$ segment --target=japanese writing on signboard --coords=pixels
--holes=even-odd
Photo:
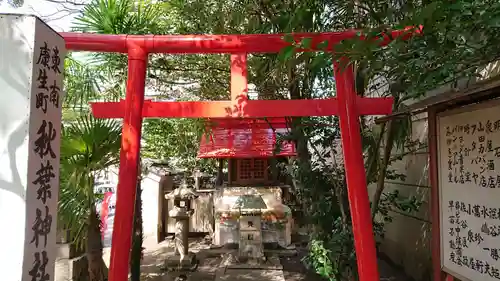
[[[439,129],[439,159],[441,230],[442,267],[459,278],[463,277],[470,280],[500,280],[500,207],[498,203],[500,199],[500,117],[497,113],[500,109],[498,105],[473,109],[468,112],[466,107],[457,113],[441,116],[438,123]]]
[[[29,138],[30,144],[28,178],[26,199],[27,209],[25,257],[25,272],[23,272],[23,280],[38,281],[54,281],[55,241],[59,179],[59,155],[61,124],[62,75],[64,56],[64,41],[56,34],[42,23],[38,23],[36,29],[33,63],[33,81],[31,97],[30,128]]]

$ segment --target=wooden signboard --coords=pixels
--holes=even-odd
[[[438,166],[440,201],[440,220],[441,260],[442,270],[462,280],[480,281],[499,280],[500,276],[500,143],[500,102],[496,100],[490,101],[444,112],[437,116],[438,150]]]

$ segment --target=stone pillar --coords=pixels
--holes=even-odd
[[[245,258],[250,258],[256,260],[260,260],[264,256],[263,249],[261,225],[261,217],[260,213],[256,214],[248,215],[242,214],[239,219],[240,225],[239,230],[240,234],[239,249],[239,256]]]
[[[64,39],[35,16],[0,14],[0,196],[0,224],[5,228],[0,233],[0,260],[2,280],[39,280],[53,281],[56,256],[56,236],[59,181],[61,110],[63,99],[63,84],[64,60],[66,53]]]
[[[182,216],[179,216],[175,217],[175,221],[176,219],[175,226],[174,240],[175,242],[175,255],[179,255],[184,256],[188,254],[188,248],[189,220],[189,216],[187,216],[187,218],[180,217]],[[182,212],[181,211],[177,210],[175,210],[178,215]],[[172,211],[171,214],[173,213]]]

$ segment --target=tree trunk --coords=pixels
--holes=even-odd
[[[380,134],[378,137],[375,147],[374,153],[372,153],[372,158],[368,157],[367,161],[366,176],[367,183],[370,184],[372,181],[372,175],[373,177],[377,176],[376,171],[379,167],[378,167],[380,155],[380,149],[382,144],[382,140],[384,137],[384,133],[386,129],[387,122],[384,123],[380,125]]]
[[[394,143],[394,121],[388,121],[387,128],[386,136],[386,140],[384,146],[383,158],[377,180],[377,185],[374,196],[372,202],[372,219],[374,219],[378,210],[378,206],[380,201],[381,196],[385,187],[385,178],[390,158]]]
[[[103,246],[101,238],[100,220],[94,207],[90,209],[89,222],[87,233],[87,255],[88,263],[89,281],[108,281],[108,270],[106,265],[103,259]]]
[[[132,241],[132,245],[130,261],[130,265],[131,281],[140,281],[142,253],[143,235],[142,207],[142,201],[141,197],[142,192],[141,187],[141,179],[139,179],[137,183],[137,190],[135,203],[134,218],[134,227]]]
[[[339,206],[341,212],[342,220],[342,226],[345,230],[351,224],[350,215],[350,211],[348,198],[346,184],[341,184],[343,185],[338,185],[334,187],[335,196],[338,200]]]
[[[292,134],[296,142],[296,146],[297,156],[300,163],[306,170],[310,170],[310,156],[309,151],[307,145],[308,142],[307,137],[304,133],[302,125],[302,117],[296,117],[292,119],[292,124],[291,128],[292,130]],[[292,100],[304,99],[303,95],[301,94],[301,90],[299,86],[299,82],[297,78],[296,67],[291,65],[288,74],[288,78],[289,82],[288,89]]]
[[[302,121],[302,117],[293,117],[291,123],[291,131],[295,143],[297,155],[295,159],[298,160],[299,168],[300,173],[309,173],[312,171],[311,162],[311,157],[307,146],[308,142],[307,136],[303,130]],[[304,99],[297,78],[296,67],[292,65],[288,71],[288,79],[289,83],[288,88],[289,93],[292,100]],[[299,175],[299,178],[293,178],[294,189],[299,190],[305,190],[303,175]],[[309,208],[310,202],[304,198],[300,198],[301,210],[306,214]]]

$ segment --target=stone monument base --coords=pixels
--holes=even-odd
[[[168,256],[165,262],[165,266],[167,270],[172,271],[176,270],[181,271],[195,271],[198,265],[198,261],[195,254],[190,252],[185,256],[181,259],[181,256],[179,255]]]

